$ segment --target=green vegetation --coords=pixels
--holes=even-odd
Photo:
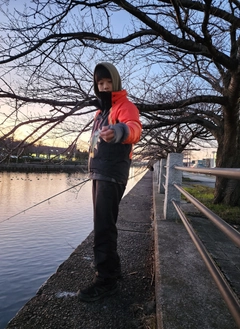
[[[240,223],[240,207],[231,207],[227,205],[221,204],[213,204],[214,192],[214,188],[209,187],[195,184],[197,185],[192,185],[188,187],[184,187],[185,190],[200,201],[203,204],[208,208],[215,213],[220,217],[230,224],[235,224],[239,225]],[[183,195],[182,198],[186,200],[186,199]]]

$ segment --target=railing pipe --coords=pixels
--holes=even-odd
[[[175,166],[175,169],[183,171],[196,173],[212,175],[226,177],[224,178],[240,179],[240,169],[236,168],[213,168],[203,169],[205,168],[192,168],[179,166]]]
[[[240,247],[240,236],[239,232],[223,220],[200,202],[190,194],[181,187],[176,184],[173,185],[197,208],[215,224],[221,231],[225,234],[239,247]]]
[[[209,271],[213,278],[229,309],[237,324],[240,329],[240,306],[238,301],[228,284],[223,277],[220,271],[206,250],[206,249],[201,241],[198,237],[189,223],[185,215],[178,205],[173,200],[172,202],[190,236],[195,245],[199,252]]]

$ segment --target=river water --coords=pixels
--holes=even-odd
[[[40,286],[55,272],[58,267],[89,234],[93,230],[92,217],[91,182],[87,181],[87,176],[79,173],[70,174],[62,173],[15,173],[1,172],[0,177],[0,329],[4,329],[9,321],[28,300],[33,297]],[[132,168],[125,195],[134,186],[144,173],[142,169]]]

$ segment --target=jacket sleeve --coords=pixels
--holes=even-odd
[[[113,139],[112,143],[121,142],[124,144],[133,144],[137,143],[140,139],[142,130],[142,125],[139,118],[139,112],[136,106],[129,101],[121,105],[113,115],[111,119],[112,123],[117,122],[109,127],[114,130],[115,134],[115,138]]]

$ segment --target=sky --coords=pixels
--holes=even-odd
[[[126,23],[127,19],[128,21],[129,15],[124,11],[120,11],[122,12],[116,12],[113,17],[112,19],[113,29],[119,36],[123,36],[125,34],[127,26]],[[22,9],[25,2],[26,1],[18,0],[10,0],[9,2],[8,9],[9,11],[13,11],[15,9],[23,10]],[[27,128],[23,128],[18,132],[20,132],[18,136],[21,137],[25,135],[26,129]],[[89,134],[85,134],[82,138],[86,143],[89,141]],[[39,108],[36,104],[34,107],[37,113],[38,111],[40,112],[44,110],[39,106]],[[0,111],[6,112],[5,111],[9,112],[9,109],[6,109],[5,106],[0,108]],[[61,142],[60,145],[55,145],[58,146],[63,146],[62,143],[66,144],[68,141],[66,143],[66,139],[65,137],[65,141]],[[0,11],[0,19],[2,22],[3,18],[3,15]],[[201,153],[197,151],[196,156],[197,156]],[[58,144],[58,141],[52,141],[56,144]],[[140,70],[138,68],[138,75]],[[1,0],[0,0],[0,4],[1,4]],[[157,66],[155,69],[157,70]],[[47,140],[46,143],[48,144]],[[51,140],[50,143],[52,143]]]
[[[115,32],[122,36],[124,32],[125,27],[126,15],[129,15],[124,11],[116,12],[112,21],[113,26]],[[12,13],[16,10],[22,11],[25,3],[28,2],[21,0],[11,0],[7,1],[8,5],[2,5],[4,1],[0,1],[0,8],[4,9],[4,11],[8,11]],[[23,113],[23,117],[27,112],[38,113],[43,113],[43,111],[46,111],[46,114],[49,114],[49,109],[46,105],[44,108],[42,106],[35,104],[36,105],[31,105],[24,108],[20,111]],[[5,105],[0,103],[0,119],[5,118],[5,114],[8,115],[12,109]],[[45,140],[44,143],[48,144],[51,143],[60,144],[56,146],[61,146],[65,145],[70,142],[71,138],[67,138],[65,135],[65,139],[61,141],[53,140],[54,141],[49,140],[49,141]],[[15,133],[15,138],[20,139],[25,137],[29,128],[23,127],[18,129],[16,135]],[[7,80],[10,85],[15,78],[12,74],[8,75],[4,75],[4,79]],[[82,140],[87,143],[89,140],[89,133],[86,133],[81,136]],[[0,10],[0,21],[2,22],[7,21],[3,13]],[[0,74],[3,78],[3,73],[2,75],[0,71]],[[0,82],[0,88],[1,86],[1,80]],[[7,125],[10,126],[10,123]],[[0,69],[1,72],[1,66]]]

